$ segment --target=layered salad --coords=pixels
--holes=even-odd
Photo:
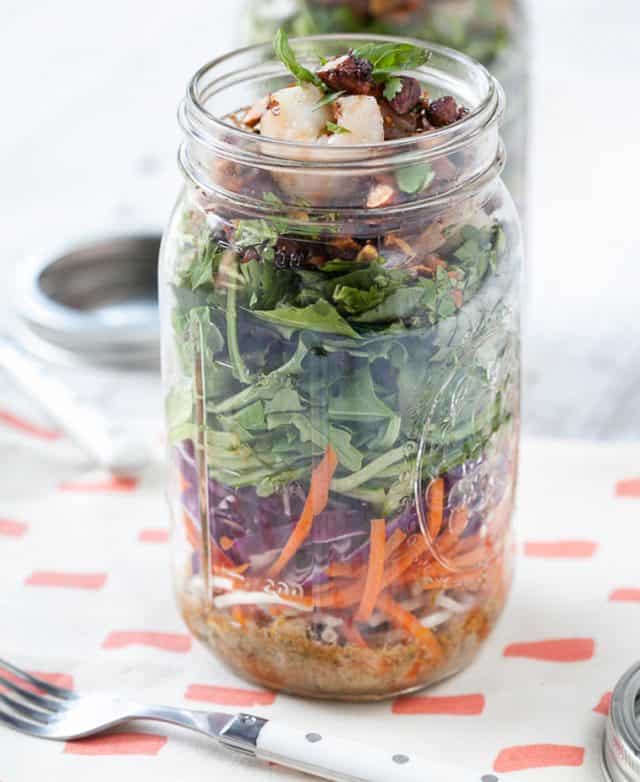
[[[430,163],[416,163],[389,173],[313,182],[309,174],[283,169],[255,172],[229,161],[215,164],[224,187],[265,205],[259,217],[192,187],[175,215],[169,265],[171,329],[164,362],[174,365],[166,403],[171,459],[171,503],[178,546],[178,593],[190,629],[241,674],[269,687],[311,696],[356,699],[379,698],[421,687],[466,665],[499,616],[511,577],[509,536],[517,455],[519,366],[517,308],[519,238],[512,205],[498,181],[465,198],[398,214],[398,210],[453,187],[468,161],[459,149]],[[340,146],[348,167],[350,145],[379,145],[404,139],[429,139],[464,122],[473,111],[452,95],[435,93],[408,73],[428,61],[427,50],[407,43],[371,43],[310,65],[299,62],[283,31],[276,35],[275,52],[291,73],[290,83],[227,117],[228,124],[262,139],[307,143],[309,152]]]

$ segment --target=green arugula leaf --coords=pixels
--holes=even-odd
[[[350,376],[349,382],[340,386],[340,394],[331,398],[329,404],[329,416],[333,419],[356,421],[362,419],[392,418],[394,414],[392,410],[380,400],[376,394],[368,362],[356,369]]]
[[[279,233],[275,224],[263,219],[255,220],[240,220],[236,227],[233,240],[234,247],[238,250],[244,250],[248,248],[266,244],[274,244],[277,240]]]
[[[298,62],[295,54],[289,42],[287,34],[281,27],[275,34],[273,46],[275,54],[287,68],[297,80],[299,84],[308,83],[313,84],[324,91],[325,87],[324,82],[313,72]]]
[[[327,131],[331,134],[347,134],[352,132],[348,129],[338,124],[328,121],[326,124]]]
[[[429,187],[435,178],[435,172],[433,168],[430,164],[423,164],[422,163],[398,169],[395,174],[397,183],[400,190],[408,194],[415,194],[423,191]]]
[[[325,300],[320,300],[304,308],[285,306],[269,311],[253,311],[254,317],[282,326],[331,334],[337,334],[348,337],[359,338],[358,334],[349,324],[346,320],[342,318],[334,307]]]

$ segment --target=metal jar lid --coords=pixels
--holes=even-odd
[[[640,662],[638,662],[620,679],[613,692],[605,734],[602,761],[604,775],[608,782],[640,782]]]
[[[16,303],[18,338],[32,352],[50,361],[77,364],[143,367],[157,364],[159,356],[159,330],[157,272],[160,236],[155,234],[107,236],[60,247],[26,265],[23,272]]]

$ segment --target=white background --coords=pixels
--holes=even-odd
[[[637,39],[640,5],[633,0],[529,0],[534,43],[528,296],[526,426],[536,433],[630,439],[640,435],[640,399],[636,310],[638,306],[638,169],[640,48]],[[179,136],[174,114],[188,77],[200,64],[234,45],[239,40],[243,0],[181,0],[177,2],[114,0],[104,4],[74,0],[2,0],[0,150],[0,272],[11,278],[28,253],[89,233],[163,225],[179,185],[175,157]],[[0,304],[10,287],[0,284]]]

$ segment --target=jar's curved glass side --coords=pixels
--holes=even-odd
[[[409,689],[445,675],[462,665],[496,618],[507,588],[508,558],[502,545],[488,568],[478,556],[479,529],[474,516],[498,513],[503,495],[486,493],[478,461],[494,482],[509,483],[518,413],[491,415],[498,388],[508,397],[516,379],[494,379],[484,410],[475,391],[470,423],[459,418],[460,381],[447,399],[461,429],[453,437],[440,398],[449,388],[439,378],[455,367],[470,376],[487,337],[481,314],[498,301],[507,306],[508,290],[495,282],[501,274],[517,275],[516,239],[507,237],[492,205],[465,224],[450,227],[438,262],[410,249],[429,229],[389,232],[376,244],[340,235],[329,240],[336,258],[318,260],[318,241],[307,236],[282,238],[262,227],[247,247],[229,241],[239,226],[202,209],[195,198],[174,222],[173,256],[165,286],[170,288],[172,334],[167,363],[177,368],[170,380],[173,516],[182,536],[179,593],[190,628],[248,675],[266,684],[309,694],[339,697],[375,697]],[[441,533],[457,544],[446,553],[480,565],[462,583],[437,567],[421,542],[418,506],[412,501],[417,450],[426,421],[437,429],[424,477],[443,481]],[[372,559],[374,521],[385,519],[383,567],[387,603],[378,591],[372,608],[362,604]],[[320,493],[307,535],[295,534],[313,492]],[[475,492],[467,531],[457,510]],[[476,341],[455,339],[465,318]],[[325,501],[312,476],[332,480]],[[326,465],[328,446],[336,453],[336,465]],[[501,543],[507,530],[493,530],[494,543]],[[495,364],[485,357],[481,363],[485,375]],[[506,327],[495,340],[506,342]]]

